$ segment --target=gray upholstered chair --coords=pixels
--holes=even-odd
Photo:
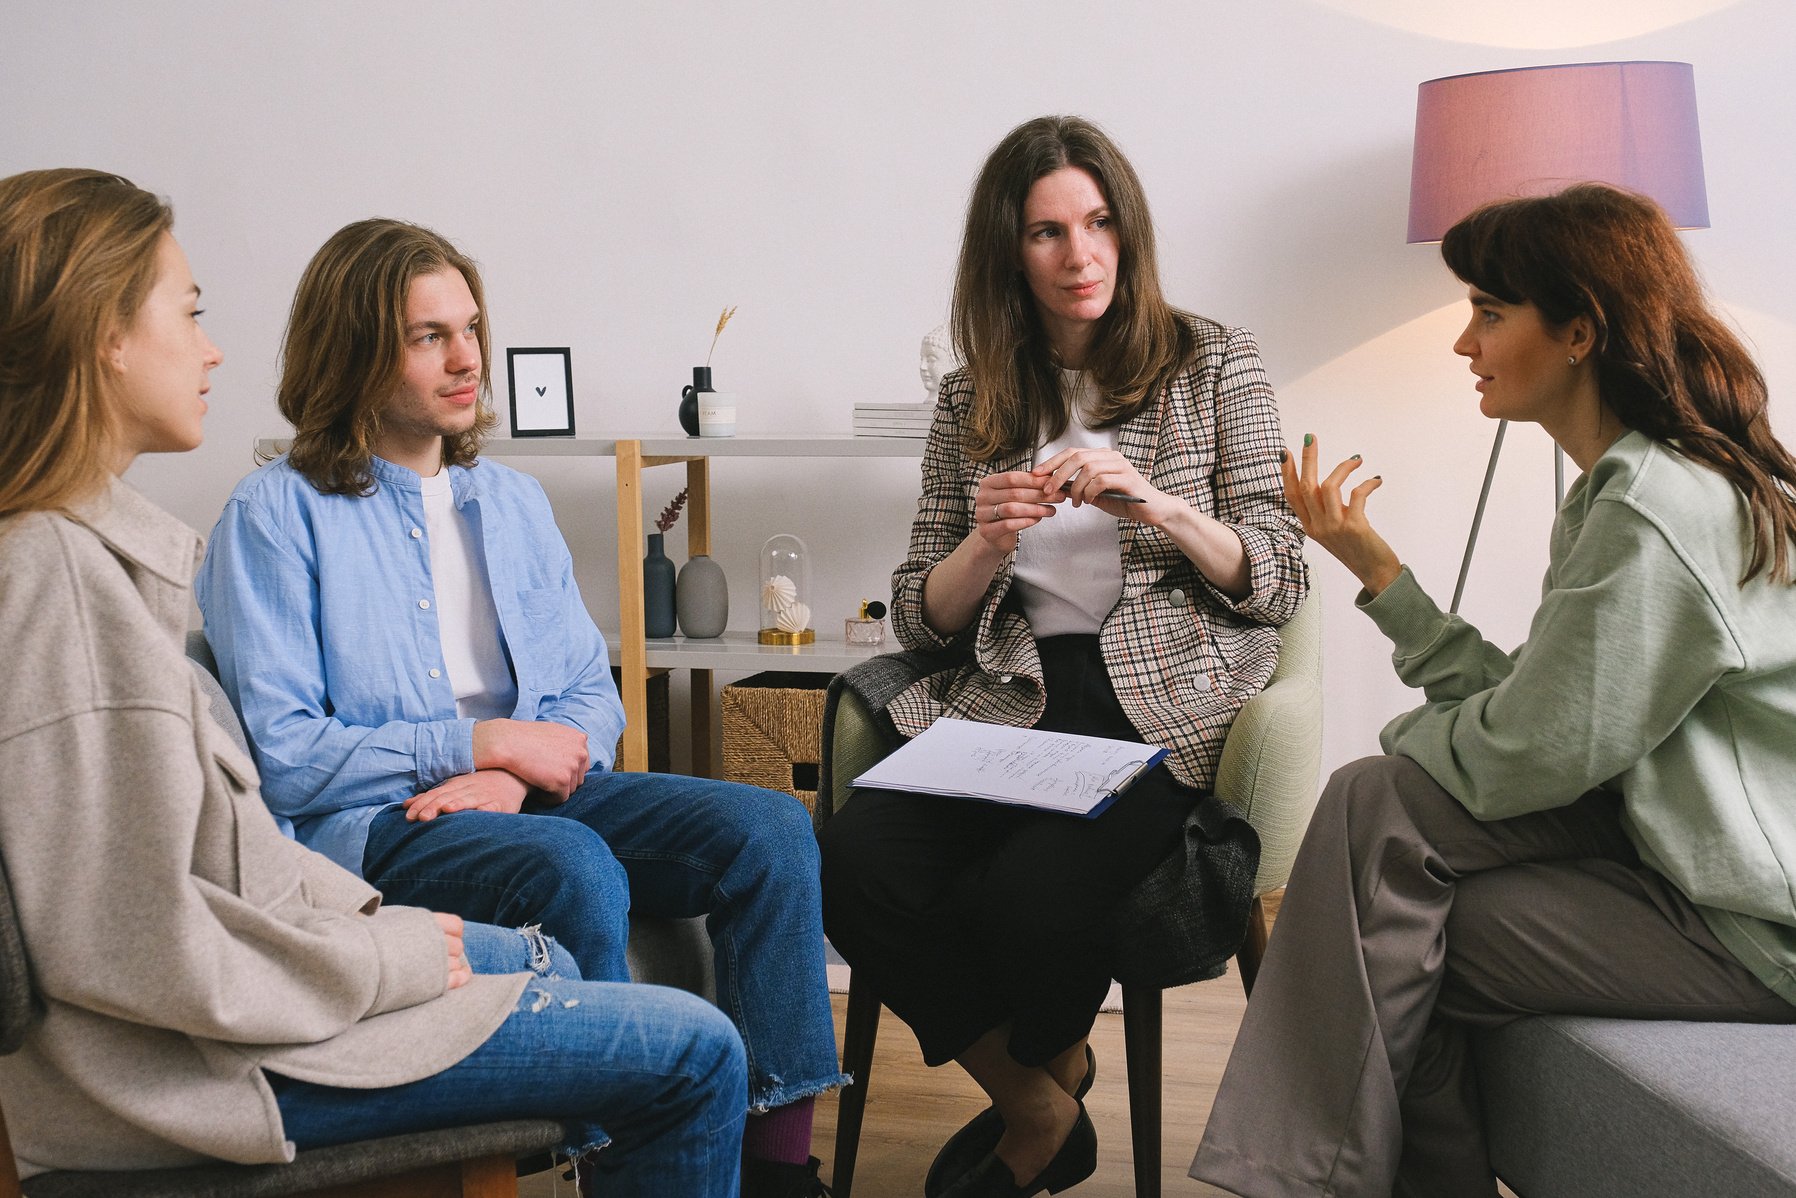
[[[1280,659],[1268,686],[1240,710],[1225,743],[1215,785],[1216,794],[1236,807],[1258,832],[1261,850],[1246,938],[1234,938],[1222,958],[1239,945],[1237,958],[1244,988],[1251,990],[1285,883],[1316,802],[1321,752],[1321,620],[1318,594],[1313,589],[1295,617],[1282,628]],[[1137,1197],[1156,1198],[1160,1194],[1162,989],[1219,973],[1193,938],[1203,934],[1180,921],[1176,901],[1201,880],[1180,869],[1186,857],[1182,850],[1132,894],[1119,921],[1119,979],[1122,984],[1126,1057]],[[831,684],[825,713],[818,817],[825,818],[850,797],[852,781],[896,746],[889,718],[872,710],[862,695],[887,696],[938,664],[920,655],[890,654],[861,664]],[[878,995],[858,977],[851,975],[843,1050],[843,1068],[856,1080],[841,1092],[832,1187],[838,1198],[850,1196],[880,1011]],[[1182,949],[1168,952],[1168,939]]]
[[[1796,1025],[1646,1021],[1557,1015],[1527,1017],[1473,1035],[1476,1071],[1493,1169],[1515,1192],[1529,1198],[1672,1198],[1700,1194],[1763,1198],[1796,1198]]]

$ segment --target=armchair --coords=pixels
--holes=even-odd
[[[1228,955],[1236,946],[1243,985],[1250,993],[1284,886],[1316,800],[1321,751],[1320,609],[1313,589],[1294,618],[1281,629],[1280,659],[1267,687],[1241,708],[1227,738],[1218,769],[1214,792],[1245,815],[1260,837],[1261,853],[1245,940],[1236,937],[1217,953],[1217,932],[1182,917],[1183,898],[1204,880],[1187,867],[1183,848],[1139,885],[1118,916],[1118,980],[1122,983],[1126,1058],[1137,1198],[1157,1198],[1161,1191],[1161,1044],[1162,989],[1213,976],[1220,970],[1209,962]],[[826,701],[817,814],[820,822],[849,800],[853,780],[897,745],[897,732],[877,702],[945,664],[932,654],[898,653],[871,659],[833,681]],[[841,1092],[832,1185],[839,1198],[850,1197],[880,1012],[879,996],[858,977],[851,977],[843,1049],[843,1068],[856,1080]]]

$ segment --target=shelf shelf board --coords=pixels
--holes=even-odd
[[[760,644],[754,631],[726,631],[720,638],[689,639],[682,636],[646,640],[646,665],[651,668],[703,669],[750,673],[765,670],[782,670],[811,673],[838,673],[881,653],[898,651],[899,645],[863,646],[849,645],[839,639],[829,640],[820,633],[818,641],[806,646],[774,646]],[[619,664],[622,657],[616,630],[605,631],[612,664]]]
[[[639,440],[643,455],[651,457],[920,457],[924,446],[923,439],[860,437],[844,434],[762,435],[743,434],[727,438],[695,438],[657,434],[625,434],[601,439],[499,438],[487,441],[482,452],[496,456],[570,455],[575,456],[615,456],[619,440]]]
[[[924,439],[858,437],[847,434],[743,435],[727,438],[694,438],[656,434],[625,435],[612,437],[585,437],[491,438],[484,443],[481,455],[495,457],[615,457],[619,440],[639,440],[643,455],[650,457],[871,457],[915,458],[923,454]],[[287,437],[263,437],[256,440],[256,452],[270,456],[285,452],[292,441]]]

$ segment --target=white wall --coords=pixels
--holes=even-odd
[[[401,4],[383,0],[38,4],[4,0],[0,20],[0,174],[48,165],[102,165],[171,197],[227,364],[216,374],[208,443],[194,455],[141,462],[131,481],[201,530],[209,528],[257,437],[282,430],[271,397],[279,332],[301,265],[346,221],[380,213],[433,224],[478,258],[485,268],[496,345],[571,345],[579,427],[584,433],[673,432],[677,394],[724,304],[741,305],[714,362],[720,382],[743,393],[742,431],[848,431],[853,398],[917,399],[916,343],[943,316],[966,190],[985,151],[1015,122],[1048,111],[1077,111],[1106,125],[1132,156],[1153,198],[1170,294],[1182,305],[1258,330],[1292,440],[1315,431],[1330,458],[1357,451],[1387,480],[1374,508],[1383,528],[1438,596],[1448,595],[1489,440],[1462,362],[1451,355],[1461,296],[1430,248],[1403,244],[1415,85],[1440,74],[1556,62],[1663,57],[1695,63],[1713,228],[1689,237],[1711,286],[1763,352],[1779,424],[1796,437],[1796,302],[1787,286],[1796,96],[1787,80],[1796,9],[1785,0],[1513,0],[1501,6],[1433,0],[1188,0],[1184,3],[680,3]],[[812,546],[825,629],[859,597],[884,595],[916,497],[915,463],[715,463],[717,553],[734,581],[735,625],[751,625],[757,548],[772,531],[797,531]],[[1551,458],[1536,429],[1514,431],[1465,610],[1501,643],[1521,637],[1542,571]],[[1391,678],[1384,644],[1350,607],[1348,575],[1319,560],[1327,596],[1328,766],[1372,750],[1380,723],[1412,700]],[[588,603],[601,623],[616,621],[613,477],[608,463],[536,462],[575,550]],[[648,502],[665,503],[680,479],[651,473]]]

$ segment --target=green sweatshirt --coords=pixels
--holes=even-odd
[[[1635,431],[1621,437],[1571,490],[1555,523],[1542,599],[1526,643],[1513,654],[1500,652],[1459,617],[1442,614],[1406,569],[1384,592],[1359,604],[1394,642],[1393,662],[1405,683],[1422,688],[1428,703],[1391,721],[1380,736],[1384,752],[1411,757],[1479,819],[1500,819],[1569,804],[1591,788],[1604,787],[1623,795],[1623,823],[1643,862],[1672,881],[1694,902],[1718,939],[1775,993],[1796,1004],[1796,587],[1758,577],[1741,587],[1752,527],[1744,498],[1725,478]]]

